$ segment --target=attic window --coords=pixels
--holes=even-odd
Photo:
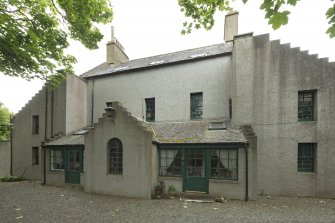
[[[225,130],[226,128],[225,123],[223,122],[209,122],[208,125],[208,130]]]
[[[115,68],[114,71],[121,71],[129,69],[129,67],[127,66],[125,67],[123,67]]]
[[[166,61],[163,60],[159,60],[161,61],[156,61],[150,62],[150,65],[157,65],[162,64]]]
[[[199,54],[195,54],[190,56],[190,58],[194,58],[203,57],[207,56],[207,53],[203,53]]]

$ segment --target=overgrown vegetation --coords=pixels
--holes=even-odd
[[[213,26],[215,22],[214,18],[214,14],[218,11],[224,11],[228,12],[231,10],[230,3],[236,0],[178,0],[181,10],[190,20],[185,22],[184,21],[182,33],[183,34],[191,33],[192,29],[206,28],[206,30],[210,30]],[[278,29],[283,25],[287,24],[289,19],[290,11],[288,10],[289,6],[294,7],[299,2],[304,0],[263,0],[263,2],[260,1],[260,9],[265,12],[265,18],[272,27],[274,29]],[[325,17],[329,20],[328,21],[329,26],[326,32],[329,36],[331,38],[335,37],[335,3],[326,11]],[[242,0],[245,5],[249,0]],[[334,0],[326,0],[329,1],[334,2]],[[317,1],[314,2],[317,4]]]
[[[15,182],[22,181],[24,180],[20,177],[12,176],[8,176],[0,178],[0,181],[3,182]]]

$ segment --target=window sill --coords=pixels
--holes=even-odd
[[[111,173],[107,173],[107,176],[109,176],[122,177],[123,175],[124,174]]]
[[[182,179],[183,181],[182,176],[158,176],[158,180],[171,180],[182,181]]]
[[[50,173],[56,173],[54,174],[60,173],[64,173],[66,171],[62,170],[50,170]]]
[[[209,183],[219,183],[234,184],[239,184],[241,183],[237,180],[223,179],[209,179]]]
[[[297,120],[298,123],[314,124],[317,124],[317,120]]]
[[[307,172],[301,171],[297,171],[298,174],[307,175],[316,175],[316,172]]]

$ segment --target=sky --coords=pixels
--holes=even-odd
[[[104,35],[104,39],[100,42],[98,50],[88,50],[78,42],[72,40],[67,52],[73,55],[77,58],[78,63],[74,65],[76,75],[79,75],[105,61],[106,57],[106,43],[111,39],[111,26],[114,26],[114,30],[115,36],[121,43],[125,47],[125,51],[130,60],[188,49],[211,45],[223,42],[224,26],[224,21],[225,13],[217,13],[215,17],[215,25],[212,30],[208,31],[202,30],[196,30],[188,35],[181,35],[182,24],[186,19],[180,11],[177,0],[143,0],[139,1],[127,0],[112,0],[114,18],[112,24],[102,25],[98,25],[98,27]],[[298,3],[296,7],[291,8],[291,14],[289,18],[289,24],[275,31],[269,26],[264,18],[264,12],[259,9],[262,0],[250,0],[245,6],[241,0],[235,0],[232,5],[234,9],[239,12],[239,34],[252,32],[256,35],[270,33],[270,40],[280,39],[282,43],[291,43],[291,47],[299,47],[303,50],[308,50],[310,54],[318,54],[320,58],[329,57],[330,61],[335,61],[335,38],[331,39],[325,34],[328,24],[325,15],[326,11],[332,4],[330,0],[314,1],[316,0],[303,0]],[[29,82],[19,78],[9,77],[0,74],[0,101],[13,112],[16,113],[41,89],[44,83],[38,80]]]

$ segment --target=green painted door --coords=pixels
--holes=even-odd
[[[80,148],[71,148],[66,150],[65,151],[65,183],[78,184],[80,184],[80,173],[82,172],[83,168],[83,162],[82,149]]]
[[[183,183],[184,191],[187,192],[199,192],[208,193],[208,175],[206,170],[206,166],[208,166],[206,163],[206,150],[204,149],[185,149],[186,159],[185,168],[184,185]]]

